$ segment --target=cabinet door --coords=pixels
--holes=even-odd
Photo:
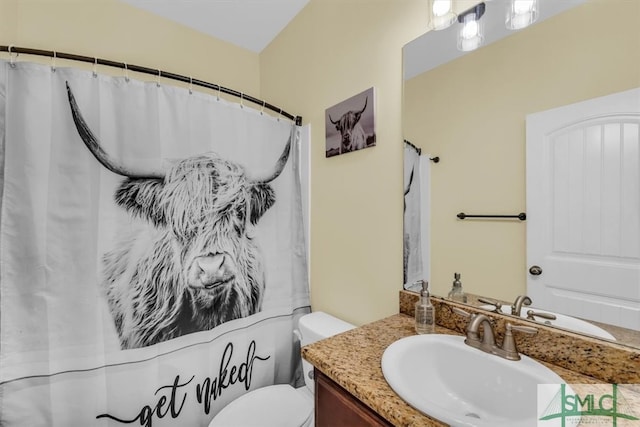
[[[326,427],[347,426],[351,427],[368,426],[390,426],[392,425],[341,387],[326,376],[316,369],[314,372],[315,378],[315,427]]]

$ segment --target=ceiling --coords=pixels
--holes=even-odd
[[[311,0],[149,0],[120,0],[123,2],[187,26],[211,36],[257,53],[261,52],[288,24],[304,7]]]
[[[126,0],[120,1],[155,14],[259,54],[288,24],[311,0]],[[455,49],[457,25],[443,31],[431,31],[404,46],[404,78],[408,79],[465,54]],[[487,11],[483,17],[485,24],[485,46],[513,33],[504,28],[504,16],[502,11],[505,6],[505,0],[486,0]],[[540,0],[540,13],[539,22],[587,0]]]

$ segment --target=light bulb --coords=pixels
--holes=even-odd
[[[453,24],[457,17],[455,13],[453,13],[452,6],[452,0],[431,0],[431,6],[429,14],[430,26],[432,30],[442,30],[447,28]]]
[[[475,20],[470,20],[464,23],[464,26],[462,30],[462,34],[463,38],[468,39],[470,39],[477,36],[478,34],[478,29],[479,29],[477,21],[474,19]]]
[[[511,4],[509,8],[507,8],[506,27],[512,30],[517,30],[522,29],[530,25],[536,21],[538,16],[538,0],[511,0]]]
[[[532,22],[532,18],[530,13],[521,13],[514,16],[511,21],[511,29],[518,30],[518,29],[522,29],[528,26]]]
[[[432,8],[434,16],[439,17],[445,16],[446,14],[450,13],[452,5],[451,4],[451,0],[434,0]]]
[[[465,15],[461,21],[462,25],[459,31],[457,45],[458,49],[462,51],[471,51],[480,47],[484,41],[483,28],[482,22],[478,20],[479,16],[475,13],[469,13]]]
[[[519,15],[522,14],[528,14],[532,12],[534,5],[534,0],[515,0],[514,3],[514,10],[515,14]]]

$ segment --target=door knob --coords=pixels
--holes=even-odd
[[[535,276],[543,274],[542,273],[542,268],[536,265],[535,265],[531,267],[530,266],[529,272],[530,274]]]

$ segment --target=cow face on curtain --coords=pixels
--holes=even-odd
[[[69,101],[74,122],[82,141],[99,162],[110,171],[126,177],[115,192],[115,202],[129,213],[146,221],[153,229],[141,231],[149,236],[129,238],[117,243],[116,247],[103,256],[104,270],[102,284],[120,340],[122,348],[133,348],[152,344],[196,331],[209,330],[227,321],[252,315],[260,309],[265,285],[259,249],[247,234],[247,226],[256,224],[265,211],[275,203],[275,194],[269,183],[281,173],[288,159],[291,141],[290,137],[280,158],[269,176],[251,179],[239,164],[222,159],[214,152],[181,160],[167,170],[148,170],[120,164],[104,150],[79,111],[71,88],[67,85]],[[134,249],[138,240],[148,242],[146,247]]]
[[[24,63],[10,64],[0,61],[0,142],[5,154],[0,170],[0,314],[0,426],[17,426],[204,425],[230,401],[252,389],[278,383],[300,384],[300,353],[292,337],[298,317],[310,311],[298,166],[298,129],[289,123],[202,93],[77,70]]]

